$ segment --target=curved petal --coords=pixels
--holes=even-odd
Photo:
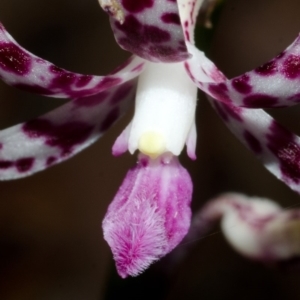
[[[132,80],[95,95],[83,98],[75,99],[45,115],[36,119],[12,127],[4,130],[0,131],[0,180],[16,179],[27,176],[61,162],[73,156],[94,142],[121,116],[131,100],[133,100],[136,84],[136,80]]]
[[[200,89],[207,93],[216,100],[227,103],[231,103],[237,106],[252,108],[265,108],[290,106],[299,104],[300,100],[300,36],[298,36],[294,42],[284,51],[272,60],[254,70],[229,80],[225,77],[211,61],[200,51],[190,44],[187,45],[189,52],[194,56],[184,64],[192,79]]]
[[[247,197],[240,194],[230,193],[222,195],[208,202],[194,217],[188,237],[194,239],[198,233],[203,234],[204,231],[210,230],[217,221],[221,220],[221,227],[224,234],[229,243],[240,253],[246,257],[268,263],[291,260],[300,256],[300,210],[284,210],[276,203],[268,199],[264,199],[256,197]]]
[[[93,95],[110,88],[119,85],[136,77],[142,72],[144,64],[144,60],[138,57],[133,56],[127,60],[124,64],[119,67],[112,73],[107,76],[102,76],[86,75],[75,73],[62,69],[43,59],[38,57],[21,47],[10,35],[0,22],[0,78],[9,85],[41,95],[54,97],[67,98],[72,98],[85,97]]]
[[[295,191],[300,193],[300,138],[285,128],[277,122],[269,115],[264,111],[260,109],[250,109],[242,108],[220,102],[210,99],[212,105],[228,127],[245,145],[249,149],[258,157],[269,171]]]
[[[185,40],[190,43],[194,44],[194,33],[196,22],[200,7],[202,6],[203,2],[205,2],[204,0],[177,0],[177,1],[179,8],[180,17],[182,26],[184,28],[184,32]],[[207,3],[204,3],[203,10],[207,10],[207,5],[204,5]]]
[[[177,1],[163,0],[124,0],[120,1],[110,0],[99,0],[101,6],[107,13],[111,15],[110,21],[116,39],[118,43],[122,48],[135,54],[147,60],[155,62],[177,62],[182,61],[190,57],[185,44],[185,38],[183,33],[183,29],[181,25]]]

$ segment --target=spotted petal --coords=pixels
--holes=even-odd
[[[111,15],[110,21],[116,39],[118,43],[122,48],[135,54],[147,60],[155,62],[177,62],[185,60],[190,56],[187,51],[185,44],[185,38],[183,33],[183,29],[181,25],[177,1],[163,0],[123,0],[119,1],[113,0],[99,0],[100,4],[105,11]]]
[[[249,149],[262,161],[267,169],[296,192],[300,193],[300,138],[285,128],[277,122],[269,115],[264,111],[260,109],[250,109],[238,107],[215,101],[211,99],[212,105],[228,127],[245,145]]]
[[[184,30],[185,41],[194,44],[194,32],[196,24],[197,18],[200,8],[204,10],[205,12],[207,9],[207,1],[203,0],[177,0],[178,6],[179,6],[181,23]]]
[[[268,170],[294,190],[300,193],[300,138],[283,127],[264,111],[260,109],[252,109],[239,107],[234,105],[229,97],[227,103],[210,98],[212,105],[230,129],[249,149],[253,151],[264,164]],[[213,63],[206,58],[203,52],[199,51],[193,46],[189,44],[189,49],[193,50],[193,58],[185,63],[186,70],[194,82],[205,91],[209,94],[214,95],[217,100],[224,99],[227,91],[226,84],[226,77],[217,69]],[[211,82],[218,83],[218,89],[213,91],[208,87]]]
[[[188,45],[189,52],[194,56],[185,63],[187,69],[192,79],[200,89],[207,93],[216,100],[244,107],[253,108],[265,108],[291,106],[299,104],[300,100],[300,36],[298,36],[294,42],[284,51],[272,60],[254,70],[229,80],[224,76],[212,62],[208,60],[202,52],[198,50],[192,45]]]
[[[114,72],[107,76],[101,76],[85,75],[71,72],[58,67],[47,61],[34,55],[20,46],[10,35],[0,22],[0,78],[8,84],[18,88],[42,95],[63,98],[72,98],[85,97],[93,95],[110,88],[121,84],[138,76],[143,69],[144,62],[141,58],[134,56],[130,58]]]
[[[95,141],[119,118],[130,102],[134,97],[136,83],[136,79],[89,97],[75,99],[47,114],[36,119],[12,127],[4,130],[0,131],[0,180],[14,179],[27,176],[61,162],[71,157],[88,146]]]

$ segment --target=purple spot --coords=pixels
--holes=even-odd
[[[6,160],[0,160],[0,169],[6,169],[10,168],[14,166],[14,163],[12,161]]]
[[[184,45],[179,45],[177,49],[179,50],[177,51],[182,51],[180,52],[186,51],[186,46]]]
[[[84,122],[68,122],[61,125],[53,125],[50,121],[43,119],[38,119],[27,122],[23,126],[23,130],[26,135],[30,138],[45,138],[45,144],[49,146],[62,148],[62,155],[70,154],[74,146],[81,144],[89,137],[94,127]]]
[[[196,3],[196,1],[194,1],[196,0],[192,1],[192,9],[190,11],[190,15],[191,23],[194,24],[194,17],[193,17],[195,9]]]
[[[137,13],[142,11],[153,6],[154,2],[154,0],[122,0],[122,4],[126,10],[132,13]]]
[[[276,61],[273,60],[273,61],[268,62],[259,67],[255,69],[255,72],[262,76],[268,76],[273,75],[278,72],[278,69]]]
[[[181,24],[180,21],[179,15],[176,13],[165,13],[161,16],[161,20],[165,23],[169,24],[173,24],[180,25]]]
[[[28,158],[24,158],[20,159],[15,162],[15,165],[18,171],[21,173],[29,171],[32,167],[34,163],[34,158],[30,158],[32,157]]]
[[[110,111],[110,112],[106,117],[102,123],[100,128],[100,132],[106,131],[118,118],[119,116],[119,112],[118,108],[114,108],[114,109]]]
[[[133,87],[132,83],[127,83],[118,88],[117,90],[113,95],[111,99],[110,98],[110,103],[113,105],[115,105],[122,101],[126,99],[126,98],[129,94],[132,91]]]
[[[117,22],[115,24],[117,28],[128,35],[129,39],[133,39],[135,42],[136,40],[138,41],[140,40],[140,36],[139,38],[138,35],[140,32],[142,28],[142,25],[134,16],[130,15],[131,16],[127,16],[123,24],[122,25]]]
[[[147,166],[149,162],[149,158],[144,156],[145,157],[140,158],[138,162],[142,167],[147,167]]]
[[[286,129],[274,121],[270,126],[270,132],[267,136],[269,142],[268,145],[269,148],[275,156],[279,159],[281,172],[282,172],[283,176],[289,179],[298,184],[300,181],[300,147],[295,141],[295,136],[290,132]]]
[[[244,133],[244,137],[249,147],[254,153],[258,154],[262,152],[262,147],[258,139],[247,130],[245,130]]]
[[[75,105],[83,107],[92,107],[97,105],[105,101],[109,95],[109,93],[105,91],[102,92],[98,94],[86,97],[80,98],[74,100]]]
[[[131,49],[135,50],[140,47],[149,43],[161,43],[166,42],[170,40],[170,36],[169,32],[163,30],[155,26],[149,25],[144,25],[137,20],[134,16],[131,15],[126,18],[124,23],[121,25],[117,23],[116,25],[118,28],[120,30],[126,34],[127,38],[122,39],[123,42],[127,44]],[[140,1],[135,1],[138,2]]]
[[[190,35],[188,30],[185,30],[184,33],[187,41],[190,41]]]
[[[51,87],[53,88],[57,88],[64,89],[68,88],[74,83],[76,79],[76,75],[73,73],[68,72],[56,66],[52,65],[49,69],[55,76],[52,81],[51,83]]]
[[[131,72],[140,72],[142,69],[144,65],[144,63],[142,63],[132,69]]]
[[[46,162],[46,166],[50,166],[54,164],[57,160],[57,158],[53,156],[49,156],[51,157],[48,157]]]
[[[0,43],[0,66],[3,70],[19,75],[23,75],[27,74],[30,70],[31,62],[30,56],[17,46],[11,43]]]
[[[227,94],[228,90],[227,85],[223,83],[218,83],[220,84],[209,84],[208,89],[210,93],[211,93],[214,98],[220,101],[226,102],[230,102],[231,101],[228,96]]]
[[[145,25],[143,29],[145,36],[145,40],[149,43],[160,43],[167,42],[169,39],[170,41],[170,36],[169,32],[163,30],[155,26],[149,25]]]
[[[246,74],[243,75],[232,80],[232,85],[237,92],[244,94],[248,94],[251,92],[252,88],[252,87],[249,83],[249,79],[250,79],[248,75]]]
[[[214,82],[218,82],[218,83],[222,82],[227,81],[227,79],[223,73],[219,70],[218,71],[217,67],[212,67],[214,68],[208,68],[207,70],[209,71],[209,75]],[[223,84],[225,85],[224,82]]]
[[[177,50],[169,46],[157,45],[155,46],[153,46],[149,47],[149,51],[150,55],[158,57],[176,57],[177,55]]]
[[[241,117],[241,109],[237,107],[230,104],[226,104],[221,102],[214,102],[214,106],[215,106],[217,112],[222,119],[226,122],[230,119],[229,118],[235,119],[236,121],[243,122],[242,118]]]
[[[264,108],[273,107],[277,105],[278,99],[275,97],[263,94],[253,94],[255,95],[248,96],[244,98],[244,103],[245,107],[258,108]]]
[[[296,93],[298,94],[295,94],[289,97],[288,100],[295,102],[300,102],[300,93]]]
[[[195,82],[197,80],[195,78],[191,72],[189,64],[186,62],[184,62],[184,65],[187,72],[189,76],[192,80],[193,81]]]
[[[241,220],[253,228],[253,230],[257,230],[261,231],[270,221],[274,220],[274,215],[269,215],[262,217],[257,217],[255,210],[249,205],[248,204],[232,203],[232,207],[236,210],[240,219]]]
[[[283,68],[283,72],[286,77],[290,79],[294,79],[298,77],[300,74],[300,56],[296,55],[290,55],[284,62]]]
[[[80,75],[82,76],[78,76],[76,83],[76,87],[80,88],[84,87],[91,81],[93,77],[90,75]]]
[[[51,124],[50,121],[46,120],[39,119],[35,119],[28,122],[23,125],[23,129],[27,135],[31,138],[40,138],[45,136],[50,135],[51,132],[53,128],[52,122]]]
[[[125,49],[141,57],[151,61],[163,61],[168,62],[181,61],[190,57],[186,50],[182,52],[177,48],[177,44],[173,44],[168,47],[160,47],[160,45],[171,41],[171,31],[161,29],[159,26],[149,25],[145,24],[141,22],[133,15],[127,15],[124,22],[125,23],[121,24],[115,20],[114,25],[120,32],[125,33],[118,36],[118,43]],[[180,42],[178,40],[178,45]]]
[[[243,122],[243,120],[241,116],[241,108],[238,107],[230,104],[228,103],[219,103],[219,104],[227,114],[227,116],[228,116],[236,120],[236,121]]]

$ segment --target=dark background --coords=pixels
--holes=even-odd
[[[111,147],[115,139],[130,119],[130,114],[109,131],[100,141],[71,160],[29,178],[0,183],[0,300],[54,300],[139,299],[262,299],[298,299],[300,292],[300,273],[283,271],[276,268],[266,268],[242,258],[230,248],[216,227],[213,235],[205,236],[194,242],[188,255],[169,273],[162,273],[168,261],[162,261],[138,278],[123,281],[115,276],[111,254],[102,236],[101,223],[107,207],[128,169],[135,162],[135,158],[127,154],[118,159],[111,156]],[[106,74],[126,58],[130,54],[121,51],[115,43],[106,16],[101,10],[96,0],[0,0],[0,19],[19,43],[34,53],[70,70],[83,73]],[[191,172],[195,186],[193,205],[195,210],[216,194],[227,191],[235,191],[272,198],[286,207],[299,208],[300,198],[269,174],[252,155],[241,145],[216,116],[201,93],[197,112],[198,142],[197,148],[198,160],[191,163],[183,153],[183,163]],[[232,77],[255,67],[276,55],[293,41],[300,30],[300,0],[228,0],[224,7],[212,42],[211,55],[216,63],[228,76]],[[39,115],[61,104],[62,100],[39,97],[16,90],[0,83],[0,127],[4,128]],[[290,108],[270,111],[288,127],[300,133],[299,108]]]

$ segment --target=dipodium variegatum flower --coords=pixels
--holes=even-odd
[[[214,63],[195,47],[194,32],[198,11],[207,7],[199,0],[99,0],[101,6],[110,16],[110,23],[117,42],[122,48],[133,53],[132,57],[107,76],[83,75],[64,70],[22,48],[0,24],[0,77],[7,84],[30,92],[46,96],[71,99],[68,103],[41,117],[0,131],[0,179],[5,180],[24,177],[64,161],[95,142],[126,110],[131,101],[135,101],[135,112],[132,120],[116,140],[111,152],[116,156],[128,151],[132,153],[139,152],[137,165],[128,173],[110,206],[103,222],[104,237],[112,250],[119,274],[123,277],[137,275],[152,263],[168,253],[178,245],[189,230],[191,218],[192,181],[188,173],[180,164],[178,158],[185,145],[190,158],[195,159],[196,136],[195,113],[198,88],[206,93],[213,107],[233,133],[259,158],[269,171],[295,191],[300,193],[300,139],[277,122],[261,108],[296,106],[300,99],[300,37],[284,51],[272,60],[254,70],[232,79],[227,79]],[[272,200],[248,199],[244,196],[235,194],[225,194],[207,205],[196,217],[189,236],[207,229],[212,222],[221,218],[223,230],[230,243],[244,255],[261,260],[276,260],[290,258],[300,254],[299,237],[299,211],[283,212]]]

